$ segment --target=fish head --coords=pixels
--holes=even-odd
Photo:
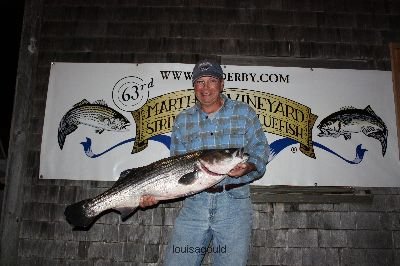
[[[332,119],[328,119],[326,118],[321,121],[321,122],[317,127],[320,131],[321,132],[317,135],[320,137],[336,137],[340,136],[342,129],[342,124],[340,120]]]
[[[237,164],[245,162],[248,160],[249,156],[247,153],[245,153],[243,148],[229,148],[227,149],[220,149],[208,150],[201,156],[199,160],[202,165],[209,171],[220,175],[224,175],[229,173],[229,171],[233,169]]]
[[[114,117],[110,123],[110,126],[113,131],[128,131],[127,127],[130,126],[130,123],[124,116],[120,115],[122,116],[118,116]]]

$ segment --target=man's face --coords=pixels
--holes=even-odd
[[[204,76],[197,79],[194,83],[194,88],[196,97],[203,107],[214,107],[212,106],[220,107],[221,100],[220,95],[223,89],[224,84],[223,80],[210,76]]]

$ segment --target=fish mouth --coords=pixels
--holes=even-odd
[[[210,171],[204,164],[200,162],[199,165],[200,170],[206,173],[207,174],[214,176],[222,176],[225,174],[220,174]]]
[[[130,123],[127,123],[118,127],[115,127],[114,130],[117,131],[124,132],[129,130],[128,128],[130,125]]]
[[[130,122],[126,122],[122,124],[121,127],[123,129],[125,129],[131,125]]]
[[[129,124],[125,125],[120,129],[123,131],[128,131],[129,129],[127,128],[131,125]]]
[[[320,129],[321,131],[322,132],[318,133],[318,137],[332,137],[336,138],[340,136],[341,134],[341,132],[334,131],[332,130]]]
[[[325,129],[321,127],[320,129],[319,127],[320,133],[318,133],[319,138],[320,137],[331,136],[332,134],[332,133],[328,131],[330,130]]]

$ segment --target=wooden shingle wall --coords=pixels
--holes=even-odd
[[[81,199],[98,194],[110,186],[110,182],[52,180],[38,180],[41,138],[50,66],[50,62],[117,62],[136,63],[149,62],[194,63],[205,55],[227,63],[260,62],[272,65],[390,70],[389,42],[400,42],[400,0],[251,0],[247,1],[229,0],[158,0],[27,0],[20,54],[11,140],[2,218],[1,265],[157,265],[162,262],[164,249],[181,202],[160,204],[157,208],[138,212],[122,223],[116,213],[102,217],[89,231],[72,231],[62,215],[66,205]],[[400,265],[400,188],[369,188],[373,196],[372,202],[314,203],[285,203],[271,202],[253,205],[254,217],[250,265]],[[205,265],[211,261],[207,256]]]

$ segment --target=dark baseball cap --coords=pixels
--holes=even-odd
[[[223,79],[223,71],[220,65],[216,62],[206,59],[198,62],[194,67],[192,75],[192,83],[194,86],[194,82],[199,78],[203,76],[211,76],[215,77],[219,79]]]

